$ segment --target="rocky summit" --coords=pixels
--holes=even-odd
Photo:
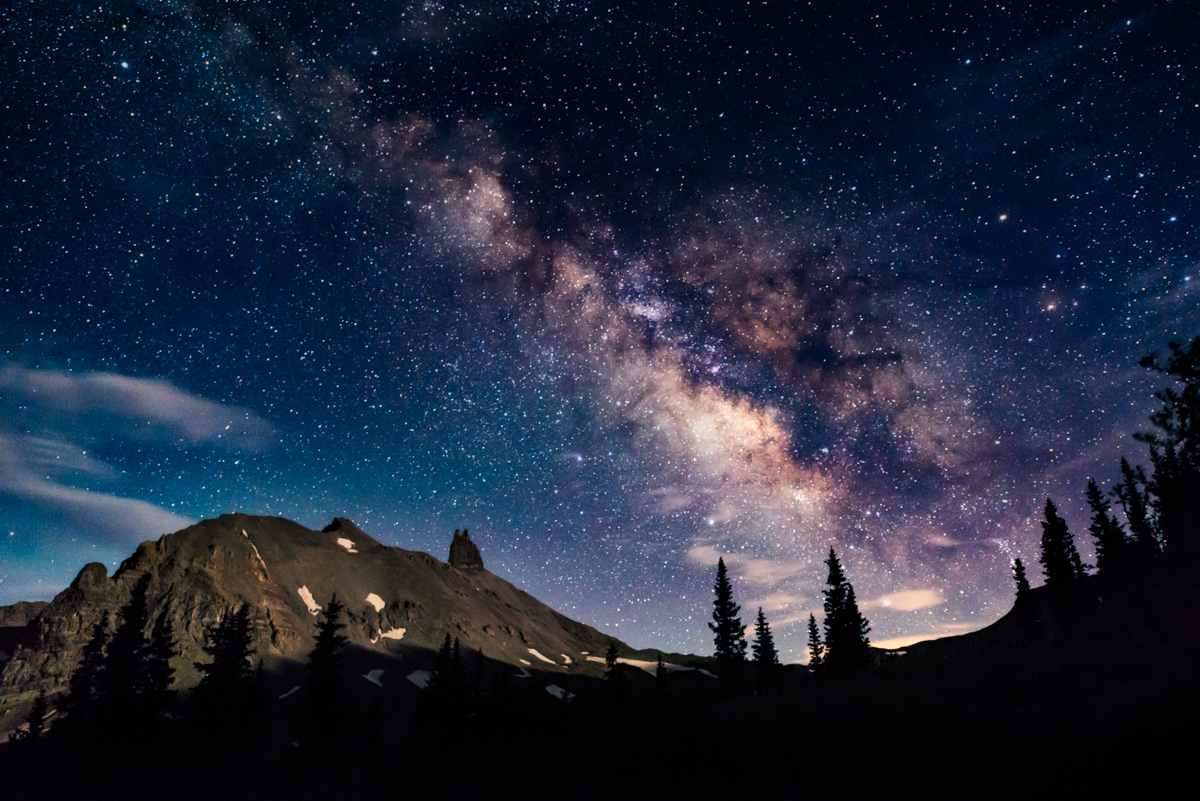
[[[482,557],[478,548],[471,540],[467,530],[463,528],[462,532],[455,530],[448,557],[448,563],[453,567],[470,570],[484,568]]]
[[[249,604],[255,661],[261,660],[269,671],[302,664],[313,646],[317,617],[335,594],[345,606],[348,642],[364,665],[396,666],[405,673],[428,664],[447,635],[489,660],[552,673],[600,672],[600,656],[614,638],[562,615],[483,567],[482,556],[465,529],[452,538],[449,565],[430,555],[382,545],[346,518],[337,518],[320,532],[282,518],[228,513],[143,544],[111,577],[99,562],[84,566],[72,584],[47,605],[9,609],[9,618],[23,630],[15,651],[0,667],[0,700],[45,689],[52,694],[63,689],[76,666],[89,632],[105,613],[114,622],[138,581],[148,581],[149,627],[163,615],[171,621],[180,653],[175,661],[177,688],[186,690],[200,679],[194,662],[207,660],[202,649],[209,628],[244,604]]]

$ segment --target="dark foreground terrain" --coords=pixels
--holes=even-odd
[[[615,678],[519,672],[498,662],[464,660],[457,683],[404,697],[373,692],[368,682],[347,682],[337,711],[314,726],[301,701],[285,710],[250,701],[224,718],[198,721],[181,699],[176,718],[157,722],[151,731],[101,730],[85,738],[55,737],[52,714],[48,733],[35,740],[0,745],[0,795],[6,798],[363,798],[434,794],[452,798],[598,798],[878,796],[993,797],[1125,790],[1151,797],[1166,793],[1170,782],[1183,776],[1196,738],[1200,594],[1184,565],[1157,564],[1115,586],[1091,578],[1073,596],[1055,598],[1039,588],[996,624],[980,632],[876,654],[875,667],[852,676],[813,676],[798,666],[785,667],[766,685],[750,670],[736,683],[681,669],[662,676],[624,665]],[[265,697],[294,679],[259,677]],[[566,703],[545,690],[550,679],[576,697]]]

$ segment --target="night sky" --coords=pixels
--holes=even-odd
[[[801,659],[808,612],[819,611],[828,549],[836,546],[878,644],[983,627],[1011,607],[1013,557],[1036,569],[1042,504],[1053,495],[1091,561],[1083,494],[1088,475],[1111,486],[1120,454],[1147,461],[1132,433],[1145,427],[1161,379],[1136,365],[1139,356],[1200,333],[1200,62],[1191,3],[378,2],[148,2],[11,3],[0,14],[0,255],[0,604],[53,597],[88,560],[115,566],[142,541],[228,511],[281,515],[315,528],[346,515],[383,543],[445,555],[454,529],[468,526],[489,568],[561,611],[639,646],[707,653],[715,561],[724,555],[747,624],[762,605],[786,660]]]

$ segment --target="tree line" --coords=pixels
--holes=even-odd
[[[1139,573],[1165,556],[1180,564],[1198,561],[1197,528],[1200,515],[1200,342],[1197,336],[1187,347],[1173,341],[1163,362],[1154,355],[1143,356],[1139,364],[1171,379],[1174,384],[1155,393],[1162,405],[1150,418],[1154,431],[1137,433],[1134,438],[1148,445],[1151,472],[1120,458],[1119,479],[1105,492],[1094,479],[1089,479],[1085,497],[1092,515],[1088,531],[1094,539],[1096,557],[1095,574],[1110,586]],[[870,665],[869,624],[858,609],[853,588],[832,548],[825,563],[829,569],[824,592],[823,625],[810,613],[808,624],[809,670],[818,675],[846,675]],[[1055,600],[1071,597],[1093,567],[1083,563],[1068,526],[1051,497],[1047,498],[1043,511],[1039,558],[1046,586]],[[707,624],[714,635],[714,654],[719,667],[735,686],[745,671],[747,643],[723,559],[718,560],[712,623]],[[762,608],[758,609],[753,658],[761,684],[766,685],[779,659]],[[1011,565],[1018,603],[1023,604],[1032,590],[1024,563],[1018,557]],[[1124,521],[1115,514],[1114,503]]]
[[[818,625],[815,615],[810,614],[808,624],[809,671],[818,676],[846,676],[867,667],[871,661],[868,635],[870,628],[868,621],[859,611],[854,590],[833,548],[825,562],[828,569],[823,606],[824,616],[823,627]],[[761,607],[757,611],[751,661],[746,658],[747,645],[744,626],[740,618],[740,606],[734,602],[731,584],[723,558],[719,558],[714,593],[713,619],[708,625],[714,636],[714,655],[723,684],[730,690],[740,689],[745,680],[747,665],[753,665],[753,676],[758,687],[768,689],[774,685],[780,663],[769,624]]]
[[[202,678],[182,705],[173,686],[176,669],[170,663],[179,653],[168,609],[164,608],[150,628],[147,595],[150,577],[144,574],[132,588],[129,600],[120,608],[114,628],[107,612],[94,624],[66,690],[56,704],[59,717],[49,733],[46,724],[50,709],[44,690],[36,697],[26,730],[17,737],[27,749],[47,734],[64,747],[94,747],[102,742],[107,750],[146,747],[180,734],[208,739],[216,735],[233,750],[260,740],[268,724],[262,660],[254,662],[253,633],[250,605],[245,603],[206,628],[202,651],[210,660],[193,662]],[[341,702],[343,650],[348,641],[342,632],[344,607],[335,594],[321,613],[312,650],[307,657],[302,739],[317,745],[334,730]]]
[[[1116,482],[1105,492],[1094,478],[1089,478],[1085,494],[1091,517],[1088,530],[1094,541],[1096,565],[1083,564],[1067,524],[1050,497],[1045,501],[1039,554],[1045,585],[1056,599],[1073,596],[1092,568],[1106,586],[1120,585],[1165,559],[1177,564],[1191,564],[1197,558],[1197,522],[1200,518],[1200,389],[1200,336],[1185,347],[1176,341],[1169,344],[1169,356],[1161,363],[1155,354],[1142,358],[1139,364],[1171,379],[1174,384],[1154,393],[1162,405],[1150,418],[1154,431],[1136,433],[1134,438],[1148,445],[1151,472],[1121,457]],[[1011,564],[1018,602],[1028,597],[1030,588],[1025,565],[1018,558]]]

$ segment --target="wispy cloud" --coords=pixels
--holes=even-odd
[[[111,472],[108,467],[65,442],[31,437],[9,437],[0,432],[0,493],[20,500],[45,511],[58,521],[79,528],[100,539],[108,541],[141,541],[186,527],[195,521],[144,501],[68,485],[48,475],[51,461],[59,474],[70,473],[92,476],[105,476]]]
[[[272,425],[249,409],[221,404],[181,390],[169,381],[131,377],[109,372],[71,373],[62,371],[31,369],[11,365],[0,369],[0,403],[6,406],[17,404],[34,414],[53,415],[65,412],[75,415],[100,418],[118,426],[120,434],[133,438],[158,440],[185,446],[212,444],[238,451],[261,451],[269,446],[274,430]]]
[[[866,600],[860,603],[860,608],[864,611],[875,609],[887,609],[904,612],[913,611],[941,605],[945,599],[940,591],[933,589],[919,589],[895,592]]]

